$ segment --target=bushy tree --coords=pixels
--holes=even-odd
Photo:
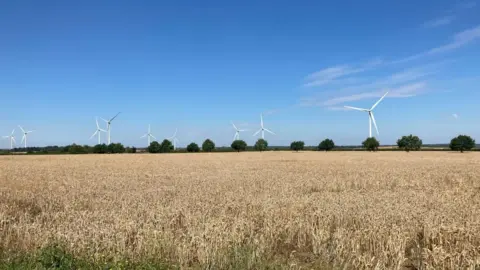
[[[328,151],[332,150],[335,146],[334,141],[330,139],[326,138],[328,139],[323,140],[318,146],[318,150],[323,151]]]
[[[95,145],[93,149],[93,153],[96,153],[103,154],[108,152],[108,148],[106,144],[98,144],[96,145]]]
[[[237,152],[244,151],[245,151],[245,150],[247,146],[246,142],[242,140],[236,140],[232,142],[231,147],[233,149],[237,151]]]
[[[187,147],[187,152],[199,152],[200,150],[199,146],[195,143],[194,142],[190,143]]]
[[[125,149],[126,153],[136,153],[136,149],[137,151],[136,147],[128,147]]]
[[[255,150],[259,151],[263,151],[267,150],[268,146],[268,142],[265,140],[261,138],[259,139],[258,139],[254,146]]]
[[[160,152],[163,153],[168,153],[173,151],[174,149],[174,147],[171,141],[166,139],[164,139],[160,145]]]
[[[299,151],[304,149],[304,145],[305,145],[303,141],[293,141],[290,146],[290,149],[298,152]]]
[[[407,136],[402,136],[401,138],[397,140],[397,143],[398,147],[408,152],[411,151],[417,151],[421,149],[422,145],[422,140],[417,136],[411,134]]]
[[[363,141],[361,145],[369,151],[377,151],[379,147],[380,144],[378,140],[374,137],[370,137]]]
[[[87,153],[83,146],[75,144],[73,144],[66,147],[68,149],[68,153],[71,154],[82,154]]]
[[[108,152],[109,153],[125,153],[125,147],[120,143],[112,143],[107,146]]]
[[[475,148],[475,140],[470,137],[471,136],[465,135],[460,135],[452,139],[449,146],[451,150],[455,151],[459,151],[463,153],[463,152],[467,150],[467,151],[472,149]]]
[[[208,139],[207,139],[203,142],[202,146],[202,150],[205,152],[211,152],[215,150],[215,144],[212,140]]]
[[[154,142],[151,142],[147,149],[149,153],[160,153],[161,149],[161,145],[156,141],[152,141]]]

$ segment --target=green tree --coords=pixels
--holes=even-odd
[[[83,147],[83,146],[75,144],[73,144],[68,146],[68,153],[71,154],[82,154],[87,153]]]
[[[451,140],[450,145],[449,145],[451,150],[455,151],[459,151],[463,153],[463,152],[467,150],[467,151],[472,149],[475,148],[475,140],[470,137],[471,136],[465,135],[459,135]]]
[[[374,137],[370,137],[363,141],[361,145],[369,151],[377,151],[379,147],[380,144],[378,140]]]
[[[330,139],[326,138],[328,139],[323,140],[318,146],[318,150],[323,151],[328,151],[332,150],[335,146],[334,141]]]
[[[215,150],[215,144],[212,140],[208,139],[207,139],[203,142],[202,146],[202,150],[205,152],[211,152]]]
[[[134,147],[126,147],[125,151],[127,152],[125,153],[136,153],[136,148]]]
[[[160,152],[163,153],[168,153],[173,151],[174,149],[174,147],[171,141],[166,139],[164,139],[160,145]]]
[[[96,145],[95,145],[93,149],[93,153],[96,153],[103,154],[108,152],[108,149],[106,144],[98,144]]]
[[[149,153],[160,153],[161,149],[161,145],[156,141],[152,141],[154,142],[151,142],[147,150],[148,150]]]
[[[247,146],[246,142],[242,140],[236,140],[232,142],[231,147],[233,149],[237,151],[237,152],[244,151],[245,151],[245,150]]]
[[[254,146],[255,150],[260,151],[266,151],[268,147],[268,142],[265,140],[261,138],[259,139],[258,139]]]
[[[408,152],[411,151],[417,151],[421,149],[422,145],[422,140],[417,136],[411,134],[407,136],[402,136],[401,138],[397,140],[397,144],[399,148],[404,150]]]
[[[299,151],[304,149],[304,145],[305,145],[303,141],[293,141],[290,146],[290,149],[298,152]]]
[[[124,153],[125,151],[125,147],[120,143],[112,143],[107,146],[108,152],[109,153]]]
[[[187,147],[187,152],[199,152],[200,150],[199,146],[195,143],[194,142],[190,143]]]

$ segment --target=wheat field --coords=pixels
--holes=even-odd
[[[0,258],[5,261],[21,254],[33,254],[38,250],[53,243],[61,243],[70,255],[94,262],[137,261],[160,261],[166,268],[195,269],[473,269],[480,266],[480,153],[418,152],[414,153],[392,152],[299,152],[241,153],[166,154],[162,155],[138,154],[116,155],[0,156]]]

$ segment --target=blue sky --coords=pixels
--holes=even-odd
[[[358,144],[368,136],[368,117],[366,113],[344,110],[344,105],[369,108],[387,89],[391,93],[375,110],[381,144],[393,144],[400,135],[415,133],[427,143],[447,142],[454,135],[465,132],[480,140],[479,101],[480,19],[480,3],[449,1],[221,1],[3,1],[0,5],[0,127],[1,135],[8,135],[17,124],[36,131],[28,138],[31,145],[95,144],[96,139],[88,140],[95,129],[95,116],[107,118],[121,111],[121,115],[112,123],[112,139],[128,145],[145,146],[147,141],[139,138],[151,123],[153,133],[158,139],[171,136],[177,127],[181,146],[193,141],[200,143],[209,136],[220,145],[230,145],[234,132],[229,121],[249,130],[240,135],[250,145],[256,140],[252,135],[259,127],[259,114],[265,113],[265,126],[275,132],[277,136],[265,135],[271,145],[287,145],[293,140],[304,140],[308,145],[316,144],[325,137],[333,138],[337,144]],[[8,140],[3,140],[0,147],[8,147]],[[21,139],[17,128],[17,142]]]

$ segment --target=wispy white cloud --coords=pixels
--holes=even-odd
[[[473,1],[468,1],[470,2],[464,2],[459,4],[458,7],[458,8],[465,9],[469,9],[474,7],[478,4],[477,3]]]
[[[451,23],[455,18],[455,16],[451,15],[447,16],[446,16],[429,21],[425,22],[422,26],[424,28],[434,28],[447,25]]]
[[[360,66],[356,67],[349,65],[339,65],[323,69],[319,71],[313,73],[307,76],[305,80],[307,82],[303,85],[308,87],[325,85],[330,83],[340,78],[359,73],[372,69],[382,64],[384,62],[380,59],[376,58]]]
[[[444,45],[437,47],[431,49],[425,52],[391,62],[392,64],[396,64],[403,63],[418,59],[422,57],[443,53],[465,46],[480,38],[480,25],[477,26],[458,33],[453,36],[453,41]]]
[[[453,115],[452,113],[452,117],[456,119],[458,119],[458,114],[454,113]]]

